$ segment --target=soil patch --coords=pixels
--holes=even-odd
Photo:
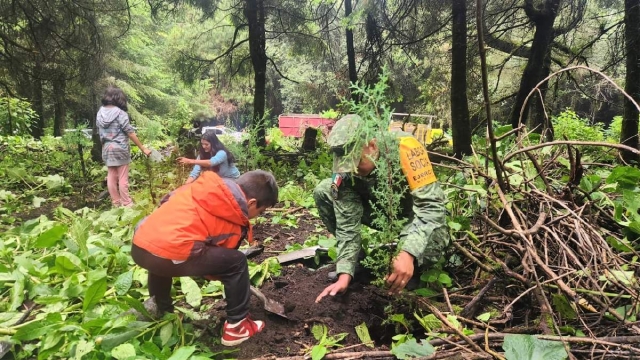
[[[346,351],[387,350],[392,341],[391,337],[398,333],[392,324],[382,324],[386,318],[385,309],[391,302],[385,291],[363,281],[353,280],[346,294],[326,297],[319,303],[315,303],[316,298],[331,282],[327,274],[335,269],[335,264],[327,264],[329,259],[323,256],[319,265],[315,264],[314,259],[301,260],[293,263],[283,264],[281,274],[266,281],[260,289],[266,297],[285,304],[287,319],[265,311],[262,302],[254,296],[251,300],[251,315],[253,319],[265,321],[267,325],[262,332],[239,346],[230,348],[217,344],[212,346],[212,351],[217,352],[236,350],[232,353],[226,353],[219,358],[253,359],[268,356],[284,357],[302,355],[310,351],[312,347],[318,343],[311,331],[315,324],[323,324],[327,327],[329,336],[345,333],[349,334],[339,344],[354,347]],[[276,256],[290,245],[295,243],[302,244],[310,235],[328,235],[320,220],[305,210],[296,211],[297,227],[289,228],[273,223],[272,218],[280,215],[281,209],[264,214],[267,221],[254,225],[254,238],[263,247],[262,252],[249,258],[252,262],[259,263],[269,257]],[[205,343],[210,342],[217,343],[222,330],[222,325],[226,317],[224,300],[219,300],[208,313],[214,322],[208,324],[211,340],[203,339]],[[363,345],[355,346],[361,343],[354,327],[363,323],[367,325],[371,337],[375,342],[373,349]]]
[[[329,335],[348,334],[341,344],[345,346],[361,344],[354,327],[366,323],[372,338],[378,340],[375,345],[379,349],[387,349],[386,345],[390,344],[394,326],[383,326],[384,308],[390,302],[385,293],[374,286],[353,282],[346,294],[333,297],[327,297],[319,303],[315,303],[315,299],[330,282],[327,274],[334,266],[325,267],[316,271],[297,265],[282,268],[282,275],[265,283],[261,289],[266,296],[284,304],[289,318],[285,319],[264,311],[262,303],[253,296],[251,303],[251,315],[253,319],[266,321],[266,327],[261,333],[237,347],[238,352],[225,355],[240,359],[251,359],[269,355],[282,356],[290,356],[301,355],[318,342],[311,332],[313,325],[320,323],[328,327]],[[212,315],[219,319],[225,317],[223,310],[213,310]],[[218,344],[211,349],[216,351],[231,350]],[[222,321],[214,328],[214,333],[221,333]],[[362,351],[369,348],[363,346],[354,348],[353,351]]]

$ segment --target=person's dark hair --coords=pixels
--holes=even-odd
[[[227,155],[227,160],[229,164],[235,163],[237,161],[233,155],[224,145],[219,139],[213,130],[208,130],[202,135],[202,139],[208,141],[211,145],[211,149],[210,153],[205,152],[201,143],[199,149],[200,160],[208,160],[213,156],[219,151],[225,151]]]
[[[245,173],[235,180],[244,193],[247,199],[257,199],[257,207],[270,207],[274,205],[278,202],[278,186],[274,176],[269,172],[261,170],[253,170]]]
[[[101,102],[103,106],[112,105],[117,107],[124,111],[128,111],[127,98],[123,91],[119,88],[114,86],[109,86],[106,90],[102,98]]]

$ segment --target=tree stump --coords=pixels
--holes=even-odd
[[[317,141],[318,129],[316,128],[309,127],[305,129],[302,146],[302,150],[305,151],[315,151],[317,147]]]

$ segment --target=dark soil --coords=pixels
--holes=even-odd
[[[384,293],[373,286],[353,282],[346,294],[334,297],[327,297],[319,303],[315,303],[315,299],[330,282],[326,276],[332,267],[325,267],[317,272],[298,265],[283,268],[282,275],[264,284],[261,289],[266,296],[284,304],[288,320],[265,311],[262,304],[257,298],[253,297],[251,304],[251,315],[254,319],[266,321],[266,327],[261,333],[237,347],[238,352],[230,356],[240,359],[252,359],[267,355],[284,356],[301,355],[318,343],[311,332],[313,325],[318,323],[326,325],[331,336],[341,333],[348,333],[347,337],[340,343],[345,346],[361,344],[354,327],[366,323],[373,339],[377,339],[376,348],[381,349],[391,343],[390,335],[396,333],[382,325],[384,318],[384,307],[390,302]],[[222,321],[214,328],[214,333],[220,334]],[[214,314],[217,318],[224,317],[222,310],[216,310]],[[219,345],[213,348],[214,351],[230,350]],[[363,346],[353,349],[356,351],[371,350]]]
[[[232,354],[223,354],[221,358],[251,359],[272,355],[280,357],[302,355],[318,343],[310,331],[315,324],[324,324],[328,329],[328,336],[344,333],[349,335],[339,344],[346,346],[361,344],[354,328],[363,323],[367,324],[371,337],[375,342],[375,349],[388,349],[392,336],[396,334],[392,325],[383,325],[384,308],[390,303],[386,293],[374,286],[353,281],[347,293],[333,297],[327,296],[319,303],[315,303],[315,299],[330,282],[327,272],[334,271],[335,265],[326,263],[327,258],[323,258],[323,262],[317,266],[312,259],[295,263],[283,264],[280,276],[272,278],[265,282],[260,289],[267,297],[285,304],[287,319],[265,311],[262,302],[253,296],[251,302],[251,315],[253,319],[265,321],[267,327],[259,334],[233,349],[216,344],[212,346],[212,351],[217,352],[235,350]],[[260,243],[270,237],[259,255],[251,257],[251,261],[258,263],[271,256],[276,256],[289,245],[295,243],[303,243],[310,235],[319,234],[327,235],[319,219],[305,211],[301,211],[294,213],[298,218],[298,228],[288,228],[270,223],[273,212],[265,215],[268,221],[254,226],[254,238]],[[221,333],[222,325],[226,317],[224,300],[219,300],[210,313],[210,318],[218,320],[214,323],[209,323],[211,342]],[[362,345],[346,351],[356,351],[375,350]]]

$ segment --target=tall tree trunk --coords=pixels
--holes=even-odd
[[[254,73],[254,102],[253,125],[257,130],[257,145],[262,147],[266,146],[264,117],[266,96],[266,69],[267,61],[266,50],[265,19],[264,0],[246,0],[244,12],[248,23],[250,55],[252,62]]]
[[[541,8],[538,1],[535,5],[533,0],[526,0],[525,6],[525,10],[530,20],[534,23],[536,28],[531,48],[531,53],[521,79],[520,85],[510,117],[511,123],[514,129],[519,126],[520,113],[526,98],[529,93],[543,78],[543,70],[545,61],[545,57],[549,55],[549,48],[554,38],[554,30],[553,26],[558,10],[560,0],[545,0]],[[530,103],[528,101],[523,113],[522,123],[525,123],[528,116],[528,110]],[[543,129],[537,128],[536,132],[542,132]]]
[[[90,103],[92,106],[92,113],[89,118],[92,124],[92,140],[91,157],[93,161],[98,162],[102,162],[102,145],[99,134],[97,122],[97,113],[99,109],[99,105],[100,100],[98,95],[94,86],[91,86],[89,95],[90,99]]]
[[[346,41],[347,53],[348,65],[349,79],[350,83],[355,84],[357,83],[357,73],[355,57],[355,52],[353,36],[353,32],[347,25],[346,32]],[[345,0],[345,17],[347,18],[351,15],[352,11],[352,0]],[[352,93],[352,97],[354,101],[358,100],[356,95]]]
[[[466,56],[467,46],[466,0],[452,0],[452,56],[451,79],[451,111],[453,143],[453,148],[455,156],[459,158],[472,153],[471,144],[471,133],[468,103],[467,92],[467,70],[466,66],[467,62]]]
[[[547,141],[553,141],[554,137],[553,125],[547,115],[548,115],[545,110],[544,100],[546,97],[549,82],[547,81],[539,86],[540,93],[536,94],[530,98],[531,106],[530,115],[528,125],[528,127],[539,133],[542,133],[544,137]],[[543,79],[549,75],[551,62],[551,50],[549,46],[548,52],[544,59],[544,64],[540,75],[540,79]]]
[[[66,89],[66,81],[63,74],[59,74],[53,83],[54,112],[54,136],[62,136],[64,132],[66,125],[66,105],[65,101]]]
[[[640,102],[640,62],[640,20],[640,0],[625,0],[625,33],[626,65],[625,92],[631,96],[637,103]],[[638,150],[639,145],[638,134],[639,112],[633,103],[625,97],[624,102],[624,108],[620,143]],[[638,161],[639,157],[631,152],[623,151],[622,156],[625,161]]]
[[[32,123],[31,130],[32,136],[36,139],[40,139],[44,134],[44,102],[43,95],[42,72],[42,66],[40,60],[36,59],[33,71],[33,75],[31,97],[35,111],[37,115],[36,121]]]

